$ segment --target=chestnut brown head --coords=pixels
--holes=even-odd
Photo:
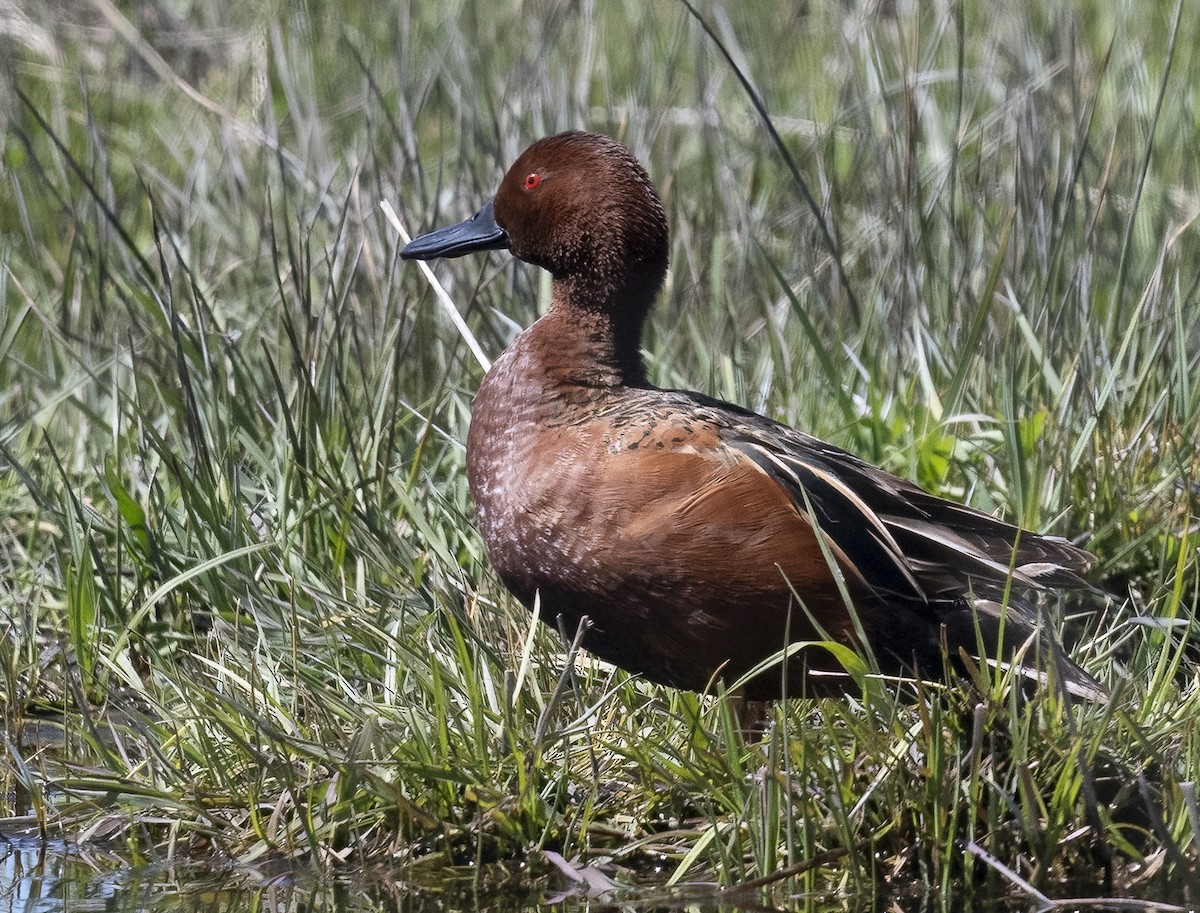
[[[507,248],[519,259],[541,266],[572,289],[570,300],[578,306],[610,309],[635,300],[648,303],[661,284],[667,266],[669,235],[663,206],[644,168],[624,146],[606,137],[585,132],[569,132],[539,140],[523,152],[504,177],[496,196],[468,221],[430,233],[410,243],[402,252],[404,258],[425,259],[460,256],[474,251]]]

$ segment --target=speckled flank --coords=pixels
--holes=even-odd
[[[975,652],[980,631],[992,653],[1018,648],[1040,627],[1032,604],[1015,595],[1003,627],[993,612],[974,612],[973,604],[997,604],[1009,590],[1009,568],[1018,591],[1081,585],[1092,556],[1062,540],[1039,536],[939,498],[808,435],[697,393],[658,390],[647,383],[639,348],[642,323],[666,275],[668,234],[664,211],[645,172],[624,147],[604,137],[574,132],[543,140],[528,148],[504,178],[489,217],[442,231],[453,240],[453,255],[507,245],[517,257],[550,270],[554,278],[551,308],[498,358],[479,389],[467,444],[469,481],[488,554],[508,589],[550,622],[561,615],[570,629],[585,614],[595,623],[584,644],[602,658],[661,683],[699,690],[720,672],[730,681],[785,646],[786,641],[832,639],[872,651],[887,672],[943,670],[942,650]],[[839,672],[826,650],[801,650],[788,673],[793,694],[811,671]],[[1103,693],[1087,675],[1061,657],[1060,670],[1077,694]],[[753,698],[779,696],[779,671],[756,678],[747,692]],[[438,256],[440,232],[419,240],[411,256]],[[847,679],[825,675],[807,690],[829,692],[849,687]]]

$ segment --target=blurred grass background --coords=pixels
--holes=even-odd
[[[132,854],[311,859],[339,867],[386,860],[406,873],[469,870],[477,883],[546,848],[626,883],[746,882],[827,852],[847,854],[762,890],[858,893],[899,885],[1007,887],[985,851],[1045,890],[1067,876],[1115,884],[1193,869],[1200,818],[1189,784],[1200,774],[1196,649],[1200,321],[1197,7],[1181,3],[991,5],[817,0],[804,4],[638,3],[254,4],[32,2],[1,7],[3,172],[0,188],[0,663],[5,741],[0,811],[76,837],[123,841]],[[535,629],[490,573],[471,520],[461,448],[480,371],[378,209],[388,199],[413,233],[472,213],[529,141],[569,127],[608,132],[633,148],[663,193],[674,232],[671,279],[644,342],[653,380],[725,397],[811,431],[944,494],[1089,545],[1110,604],[1066,629],[1075,657],[1115,691],[1110,707],[1067,708],[1048,698],[1018,705],[999,680],[904,706],[887,695],[781,707],[763,743],[743,746],[722,703],[661,690],[587,663],[576,686],[558,690],[564,649],[552,632]],[[546,277],[496,254],[436,267],[486,351],[494,356],[547,298]],[[797,172],[770,137],[722,48],[760,94]]]

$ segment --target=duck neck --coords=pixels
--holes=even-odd
[[[556,373],[568,384],[592,388],[628,386],[643,387],[647,385],[646,372],[640,349],[642,331],[646,316],[657,292],[658,283],[649,288],[640,283],[629,283],[617,291],[595,289],[568,276],[554,280],[550,309],[540,322],[550,349],[549,354],[557,367]]]

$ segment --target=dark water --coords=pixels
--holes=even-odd
[[[307,869],[274,872],[233,867],[219,871],[207,866],[152,863],[133,867],[111,853],[0,833],[0,913],[191,913],[327,913],[421,913],[486,910],[501,913],[512,911],[617,909],[609,902],[600,903],[564,878],[543,875],[526,879],[519,870],[482,887],[468,875],[430,875],[382,870],[352,877],[332,877]],[[702,898],[683,903],[620,905],[624,909],[683,908],[698,910],[732,909]]]
[[[0,913],[191,913],[299,913],[303,911],[337,911],[347,913],[380,913],[396,911],[514,910],[538,907],[536,898],[522,905],[518,898],[473,897],[466,889],[447,892],[413,889],[402,883],[373,880],[368,884],[343,879],[319,878],[312,874],[270,874],[232,869],[221,871],[193,865],[182,867],[158,863],[132,867],[107,854],[81,850],[58,844],[0,838]]]
[[[496,882],[481,887],[468,875],[429,875],[383,870],[354,877],[332,877],[307,869],[273,872],[246,868],[154,863],[132,866],[113,853],[0,833],[0,913],[201,913],[422,913],[487,910],[507,913],[519,911],[668,910],[680,911],[765,910],[769,907],[729,904],[715,894],[668,895],[655,891],[614,896],[588,896],[586,889],[563,878],[515,870]],[[849,913],[919,911],[985,911],[991,913],[1038,910],[1038,904],[1027,897],[1010,896],[1004,899],[950,898],[916,894],[901,898],[792,898],[783,908]],[[1162,911],[1193,909],[1185,883],[1166,885],[1143,885],[1142,901],[1077,904],[1056,908]],[[1097,896],[1095,888],[1078,893]]]

